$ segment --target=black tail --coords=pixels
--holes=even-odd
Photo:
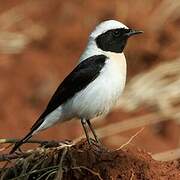
[[[15,152],[19,147],[30,139],[36,130],[40,127],[44,120],[45,119],[41,118],[42,114],[40,117],[35,123],[32,127],[30,131],[24,138],[19,141],[15,143],[14,147],[12,149],[9,154],[11,154]]]
[[[26,141],[32,137],[32,131],[30,132],[21,140],[15,143],[14,147],[12,149],[9,154],[11,154],[15,152],[23,143],[28,142]]]

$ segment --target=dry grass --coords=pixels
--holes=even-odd
[[[115,135],[123,132],[137,128],[146,126],[151,124],[155,124],[159,122],[165,121],[168,119],[160,118],[159,117],[156,113],[151,113],[153,114],[149,114],[132,118],[126,119],[125,120],[121,122],[117,122],[112,124],[107,125],[104,127],[100,128],[96,130],[98,135],[98,137],[103,138]],[[76,142],[77,142],[81,139],[85,137],[84,135],[74,140]]]
[[[141,73],[131,79],[131,81],[127,84],[126,89],[124,94],[119,101],[119,105],[120,107],[125,109],[126,110],[132,111],[137,109],[144,104],[154,107],[157,112],[158,113],[162,115],[162,116],[169,117],[178,121],[179,121],[180,117],[180,105],[179,107],[180,101],[180,89],[179,91],[180,83],[180,58],[177,58],[177,59],[162,63],[148,72]]]
[[[23,152],[15,154],[6,154],[0,155],[0,162],[5,162],[4,167],[0,169],[0,179],[4,180],[5,179],[22,179],[35,178],[39,180],[44,178],[48,179],[53,177],[56,179],[60,179],[62,178],[63,168],[63,161],[65,157],[67,152],[74,144],[71,143],[67,144],[60,143],[53,146],[55,147],[48,148],[44,146],[39,147],[33,150],[30,150],[26,152]],[[13,166],[9,169],[8,166]],[[37,144],[37,141],[33,141],[36,142]]]
[[[175,149],[162,152],[152,155],[153,159],[160,161],[171,161],[176,159],[180,159],[180,148]]]
[[[43,39],[47,33],[45,28],[41,25],[31,20],[31,19],[27,17],[27,11],[30,10],[29,7],[33,7],[33,11],[38,11],[37,7],[42,5],[41,4],[41,3],[33,1],[26,1],[26,2],[19,4],[0,14],[0,25],[1,23],[0,32],[0,53],[13,54],[18,54],[22,52],[23,52],[32,41],[37,40],[37,41]],[[17,26],[21,30],[17,31],[13,31],[12,29],[17,28]]]
[[[13,180],[26,179],[46,180],[55,179],[79,179],[87,177],[92,180],[93,178],[102,180],[108,175],[108,178],[111,174],[103,174],[106,168],[109,172],[112,171],[117,174],[124,173],[125,177],[128,177],[129,171],[133,170],[136,175],[136,180],[140,170],[144,174],[149,173],[153,173],[158,177],[156,169],[154,170],[153,168],[161,167],[168,171],[173,170],[176,174],[179,172],[177,167],[171,162],[167,163],[164,163],[152,160],[149,154],[146,153],[141,150],[135,150],[136,148],[121,150],[125,146],[143,130],[141,129],[122,147],[118,149],[111,151],[104,147],[96,144],[89,146],[87,142],[82,141],[75,145],[71,144],[58,145],[57,147],[46,148],[44,147],[40,147],[30,151],[10,155],[4,154],[8,163],[8,167],[7,165],[0,169],[0,179],[3,180],[9,179]],[[163,159],[164,154],[166,158],[169,156],[171,160],[170,152],[165,152],[167,153],[153,155],[155,159]],[[174,154],[173,157],[177,159],[179,150],[174,150]],[[163,175],[158,172],[160,176],[168,176],[168,173]],[[129,168],[124,168],[124,166],[129,166]],[[120,161],[124,163],[119,164]],[[145,168],[148,166],[150,168]],[[133,164],[136,163],[136,166]],[[143,179],[142,177],[139,179]]]

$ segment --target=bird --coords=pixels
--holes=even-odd
[[[132,36],[143,33],[143,31],[133,29],[128,27],[119,21],[115,20],[106,20],[97,25],[94,30],[90,33],[87,45],[84,51],[80,57],[76,66],[59,85],[44,111],[32,126],[28,134],[18,142],[16,142],[10,153],[14,153],[19,147],[30,139],[35,134],[52,126],[57,123],[65,122],[74,118],[80,119],[83,128],[88,142],[90,145],[92,141],[88,133],[88,127],[94,137],[94,141],[98,143],[100,142],[90,122],[94,118],[107,115],[112,109],[121,95],[125,87],[127,70],[126,59],[123,51],[127,43],[127,40]]]

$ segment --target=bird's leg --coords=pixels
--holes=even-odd
[[[85,134],[89,144],[91,144],[91,141],[89,136],[88,131],[86,124],[86,119],[82,118],[81,121]]]
[[[89,119],[86,120],[86,121],[91,131],[92,132],[95,139],[98,144],[100,144],[100,142],[91,124]]]

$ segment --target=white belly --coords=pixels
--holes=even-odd
[[[113,52],[112,55],[107,55],[111,58],[107,60],[105,65],[101,71],[98,77],[84,89],[75,95],[76,96],[66,103],[66,109],[71,111],[71,115],[80,118],[84,118],[91,119],[97,116],[106,114],[110,111],[117,101],[123,90],[125,85],[126,77],[126,63],[125,59],[124,54],[113,55],[115,54]]]
[[[64,104],[60,106],[55,110],[47,116],[42,124],[34,133],[47,128],[58,122],[61,122],[75,117],[80,118],[92,119],[93,118],[100,115],[104,115],[108,113],[116,103],[124,88],[126,79],[126,61],[123,53],[119,54],[111,53],[106,54],[109,58],[100,73],[99,76],[84,89],[82,90]]]

